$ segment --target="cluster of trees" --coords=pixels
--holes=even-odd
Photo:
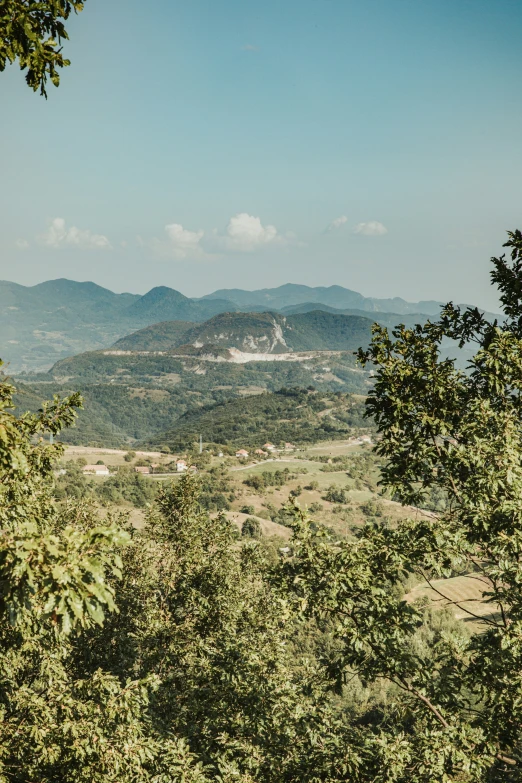
[[[161,435],[160,441],[168,444],[173,451],[189,447],[203,432],[206,442],[236,447],[260,447],[260,432],[263,438],[277,444],[286,442],[299,443],[314,443],[320,440],[346,438],[352,431],[349,426],[339,418],[338,414],[362,407],[361,402],[346,394],[316,392],[309,389],[284,387],[273,393],[265,393],[205,406],[190,410],[175,421],[172,428]],[[323,415],[326,409],[329,415]]]
[[[65,462],[65,473],[56,476],[54,491],[54,497],[59,500],[90,498],[106,506],[130,503],[136,508],[144,509],[152,504],[158,491],[158,484],[135,472],[132,467],[121,466],[111,475],[102,481],[95,481],[85,476],[82,471],[82,460],[74,461]],[[199,475],[200,505],[210,511],[228,510],[236,497],[233,484],[225,467],[220,464]]]
[[[104,505],[117,504],[128,502],[137,508],[144,508],[152,503],[156,495],[157,485],[139,474],[129,467],[120,467],[117,471],[102,482],[90,480],[82,472],[81,464],[77,461],[68,461],[65,465],[65,473],[57,476],[53,495],[59,500],[87,498],[88,497],[96,500]]]
[[[41,384],[24,385],[18,391],[16,399],[18,410],[38,410],[42,394],[50,392],[66,396],[80,384],[86,407],[79,412],[75,427],[61,434],[63,441],[73,445],[101,445],[114,447],[142,441],[173,452],[190,450],[203,432],[207,443],[219,444],[221,449],[228,444],[232,454],[239,445],[259,445],[259,433],[264,419],[266,438],[276,443],[293,442],[315,442],[320,439],[345,437],[359,427],[364,408],[363,401],[346,394],[289,388],[279,389],[275,395],[269,394],[244,398],[236,398],[237,389],[232,383],[225,389],[213,389],[212,385],[197,394],[187,393],[187,383],[157,388],[149,375],[142,379],[117,378],[117,383],[109,382],[106,374],[98,383],[87,383],[80,377],[74,380],[75,386],[47,380]],[[317,418],[316,414],[327,408],[332,408],[329,416]],[[81,357],[74,357],[66,362],[80,361]],[[118,359],[122,357],[102,357],[102,359]]]
[[[236,497],[234,486],[230,479],[227,469],[222,465],[218,465],[201,474],[199,478],[199,485],[200,491],[199,502],[202,507],[209,511],[220,511],[229,510]]]
[[[261,492],[266,489],[271,487],[280,488],[284,486],[288,481],[296,477],[296,474],[292,474],[288,468],[278,469],[274,471],[263,471],[260,473],[255,473],[244,479],[243,484],[257,491]]]
[[[349,498],[347,494],[346,489],[335,485],[330,485],[326,490],[323,497],[324,500],[334,503],[343,504],[347,502]]]

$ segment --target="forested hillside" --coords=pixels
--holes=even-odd
[[[286,316],[275,313],[223,313],[215,316],[202,324],[194,325],[177,322],[160,323],[126,336],[115,343],[113,348],[120,350],[173,350],[186,343],[196,346],[210,345],[237,349],[247,353],[286,353],[290,351],[327,350],[355,350],[369,342],[372,320],[363,317],[316,310],[309,312]]]
[[[173,450],[186,448],[194,443],[201,434],[205,442],[241,448],[260,448],[266,440],[276,445],[286,442],[300,445],[328,439],[345,439],[358,428],[368,429],[369,423],[363,419],[363,401],[344,394],[330,394],[300,389],[284,389],[272,394],[263,394],[243,399],[234,400],[190,411],[181,416],[169,430],[152,439],[150,443],[165,443]]]
[[[112,347],[117,350],[150,351],[168,351],[184,343],[184,336],[192,326],[192,323],[188,321],[166,321],[164,322],[156,323],[125,336],[116,341]]]

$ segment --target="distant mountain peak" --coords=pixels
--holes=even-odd
[[[178,301],[192,301],[180,292],[167,286],[156,286],[151,289],[138,300],[137,305],[141,302],[147,304],[159,301],[162,301],[166,299]]]

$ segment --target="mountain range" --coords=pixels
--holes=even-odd
[[[414,303],[410,303],[401,298],[380,299],[369,297],[365,297],[361,294],[341,286],[334,285],[327,287],[311,287],[304,285],[286,284],[276,288],[247,291],[240,289],[221,289],[205,296],[199,301],[227,300],[233,303],[241,309],[250,309],[258,307],[283,311],[289,306],[311,303],[326,305],[338,309],[354,308],[368,312],[389,312],[399,314],[421,313],[431,315],[437,314],[442,303],[433,300]]]
[[[200,298],[190,298],[171,288],[163,286],[153,288],[144,295],[125,293],[118,294],[93,283],[58,279],[28,287],[0,280],[0,357],[9,363],[9,372],[48,370],[58,359],[84,352],[106,348],[125,335],[153,324],[169,321],[181,321],[194,324],[205,322],[218,314],[240,312],[252,313],[269,311],[291,316],[301,313],[323,310],[333,314],[375,318],[386,325],[392,325],[398,321],[422,321],[438,312],[441,303],[433,301],[409,303],[400,298],[388,299],[369,298],[340,286],[310,288],[302,285],[288,284],[276,288],[251,291],[224,289]]]

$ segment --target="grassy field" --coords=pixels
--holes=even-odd
[[[321,455],[336,456],[348,455],[372,450],[370,445],[355,445],[347,441],[325,441],[312,446],[307,447],[305,453],[310,453],[317,456]]]
[[[310,515],[313,520],[325,525],[340,536],[349,536],[368,519],[368,501],[374,501],[379,507],[378,516],[387,518],[392,524],[402,518],[423,515],[418,509],[406,508],[380,495],[377,485],[378,473],[377,467],[372,468],[360,481],[347,476],[346,464],[336,469],[336,464],[315,461],[309,457],[320,456],[331,458],[369,454],[369,446],[356,446],[346,442],[330,441],[254,463],[244,464],[232,457],[212,457],[205,470],[218,465],[228,465],[228,475],[235,497],[226,515],[240,530],[245,519],[252,516],[259,521],[263,535],[290,539],[291,530],[265,517],[287,504],[292,491],[297,492],[297,504],[304,509],[313,509]],[[472,632],[479,632],[485,628],[485,622],[498,616],[498,609],[484,599],[483,594],[488,588],[476,573],[443,580],[432,581],[432,585],[419,584],[410,591],[406,597],[409,602],[425,596],[436,607],[451,609],[456,618],[466,623]],[[173,461],[175,455],[155,451],[137,452],[131,464],[123,459],[127,452],[122,450],[84,447],[66,447],[65,460],[82,458],[92,465],[101,459],[108,467],[131,466],[138,460],[145,458],[161,466]],[[243,484],[248,477],[286,470],[293,476],[280,487],[265,487],[258,490]],[[145,524],[146,512],[127,503],[115,509],[129,513],[132,524],[138,528]],[[332,485],[345,491],[346,502],[341,504],[325,500],[325,492]],[[152,475],[144,476],[148,480],[156,482],[180,479],[180,474]],[[93,476],[89,479],[100,484],[105,477]],[[106,510],[100,509],[101,514],[105,516]],[[250,508],[248,514],[241,509]],[[314,488],[305,488],[312,483]]]
[[[488,602],[484,595],[490,588],[487,582],[479,574],[471,573],[466,575],[445,579],[431,581],[431,586],[425,583],[417,586],[408,593],[407,600],[412,601],[425,596],[432,604],[441,608],[449,607],[456,618],[470,625],[471,629],[475,631],[484,629],[485,625],[484,620],[493,619],[499,615],[498,606]]]
[[[311,516],[315,521],[326,525],[338,534],[345,536],[364,523],[369,516],[365,506],[369,501],[377,501],[380,516],[389,518],[392,522],[409,515],[407,511],[398,504],[380,496],[377,486],[378,473],[375,467],[362,481],[348,477],[345,466],[328,465],[308,458],[313,456],[344,457],[369,455],[369,447],[338,441],[327,441],[306,449],[280,455],[252,464],[244,464],[232,457],[211,457],[206,469],[219,465],[227,465],[229,478],[236,498],[231,503],[231,513],[241,516],[241,509],[248,506],[254,509],[254,515],[266,517],[287,503],[292,491],[298,494],[297,503],[303,509],[312,509]],[[174,459],[174,454],[165,454],[155,451],[139,451],[130,463],[124,459],[127,452],[123,450],[74,446],[66,447],[65,460],[84,458],[89,465],[101,460],[110,467],[133,466],[137,460],[145,458],[159,465],[158,471]],[[293,475],[282,487],[269,487],[258,490],[243,484],[248,477],[268,472],[282,471],[286,469]],[[325,499],[325,494],[331,485],[344,491],[347,502],[340,504]],[[146,480],[156,482],[180,479],[180,474],[169,473],[161,475],[145,475]],[[99,484],[104,481],[104,477],[92,476],[91,480]],[[143,515],[139,511],[135,522],[140,523]]]
[[[101,460],[108,466],[122,466],[127,464],[124,458],[128,451],[123,450],[77,446],[66,446],[64,456],[64,460],[75,460],[79,458],[85,459],[88,464],[96,464],[97,460]],[[143,458],[149,458],[162,465],[172,461],[175,456],[168,454],[168,455],[153,451],[135,451],[136,459]]]

